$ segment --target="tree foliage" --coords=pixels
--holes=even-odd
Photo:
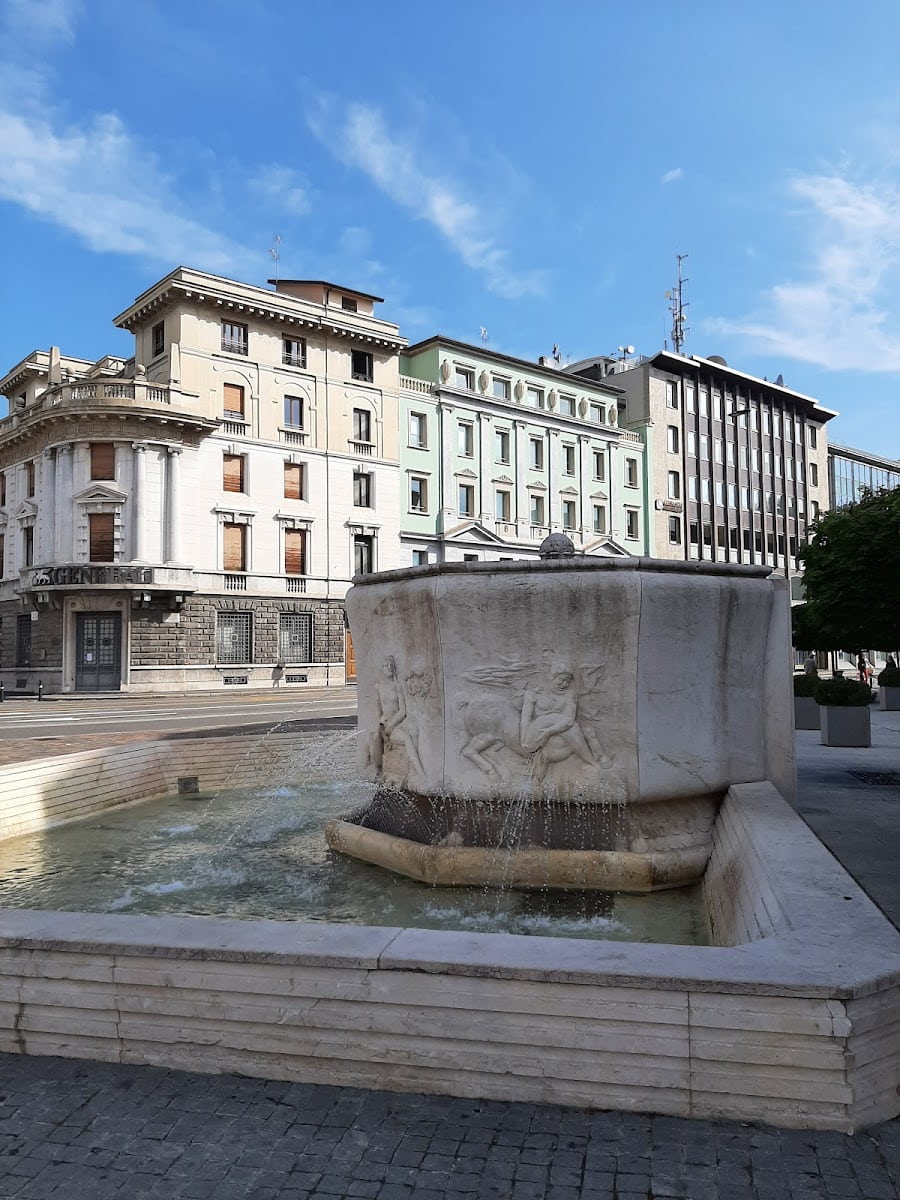
[[[900,645],[900,488],[863,494],[859,502],[822,514],[812,526],[812,540],[799,551],[804,563],[803,579],[807,602],[794,611],[794,643],[804,649],[876,648],[893,649]]]

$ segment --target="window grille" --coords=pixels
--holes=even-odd
[[[280,618],[280,661],[287,663],[309,663],[313,661],[312,650],[312,613],[281,613]]]
[[[216,635],[216,662],[226,664],[248,663],[252,661],[252,612],[219,612],[217,616]]]

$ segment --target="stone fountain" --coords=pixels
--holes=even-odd
[[[788,798],[794,790],[787,585],[764,567],[660,560],[575,557],[570,539],[554,534],[542,545],[542,559],[420,567],[358,577],[346,600],[357,655],[360,766],[379,787],[371,806],[327,827],[330,847],[432,884],[569,887],[642,892],[694,883],[704,875],[719,805],[730,785],[769,780]]]

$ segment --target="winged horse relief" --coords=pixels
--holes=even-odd
[[[602,667],[581,668],[578,673],[566,659],[554,658],[547,668],[519,662],[476,668],[462,677],[467,681],[484,687],[504,688],[508,696],[496,699],[488,696],[460,700],[457,706],[465,738],[459,753],[484,773],[496,778],[502,777],[502,764],[495,759],[496,752],[504,748],[524,759],[532,759],[533,778],[541,784],[552,766],[573,757],[589,766],[609,765],[611,760],[603,753],[591,729],[582,724],[584,713],[579,714],[579,705],[589,693],[581,688],[581,680],[587,676],[595,676]]]

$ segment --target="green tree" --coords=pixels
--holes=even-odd
[[[794,611],[794,643],[804,649],[874,648],[893,649],[900,645],[900,488],[863,494],[859,502],[822,514],[812,526],[812,540],[799,550],[804,564],[803,579],[807,602]]]

